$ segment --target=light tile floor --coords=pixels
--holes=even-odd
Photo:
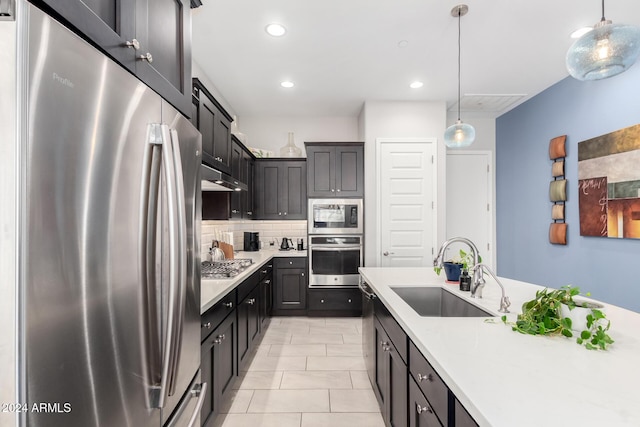
[[[367,375],[361,348],[361,328],[362,322],[360,318],[331,318],[273,317],[252,362],[235,383],[232,397],[216,421],[217,427],[383,427],[384,423]]]

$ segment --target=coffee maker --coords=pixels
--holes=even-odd
[[[259,233],[257,232],[244,232],[244,245],[243,250],[246,251],[258,251],[259,249]]]

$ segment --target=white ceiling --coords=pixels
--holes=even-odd
[[[458,1],[450,0],[202,0],[203,6],[193,11],[193,58],[239,116],[358,116],[364,101],[446,101],[449,108],[455,105],[457,94],[457,19],[449,14]],[[566,77],[565,54],[571,44],[570,33],[580,27],[593,25],[601,18],[600,0],[468,0],[469,13],[462,18],[462,109],[473,110],[474,99],[486,104],[476,110],[509,109]],[[640,0],[607,0],[606,17],[615,23],[640,25]],[[285,36],[276,39],[264,31],[267,23],[281,22],[288,30]],[[283,79],[295,82],[295,88],[285,89],[278,85]],[[418,79],[425,83],[421,89],[411,89],[408,84]],[[515,96],[514,102],[497,95]],[[408,41],[407,47],[398,47],[401,40]]]

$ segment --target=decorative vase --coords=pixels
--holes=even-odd
[[[462,268],[462,264],[458,263],[448,262],[443,262],[443,266],[448,283],[449,282],[459,283],[460,276]]]
[[[280,149],[280,157],[301,157],[302,153],[301,149],[295,145],[294,140],[294,136],[293,132],[288,132],[288,142],[285,146]]]

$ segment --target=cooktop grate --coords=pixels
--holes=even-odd
[[[202,262],[201,267],[201,274],[202,278],[211,279],[221,279],[234,277],[251,265],[253,261],[250,259],[234,259],[230,260],[225,260],[209,262],[209,261]]]

